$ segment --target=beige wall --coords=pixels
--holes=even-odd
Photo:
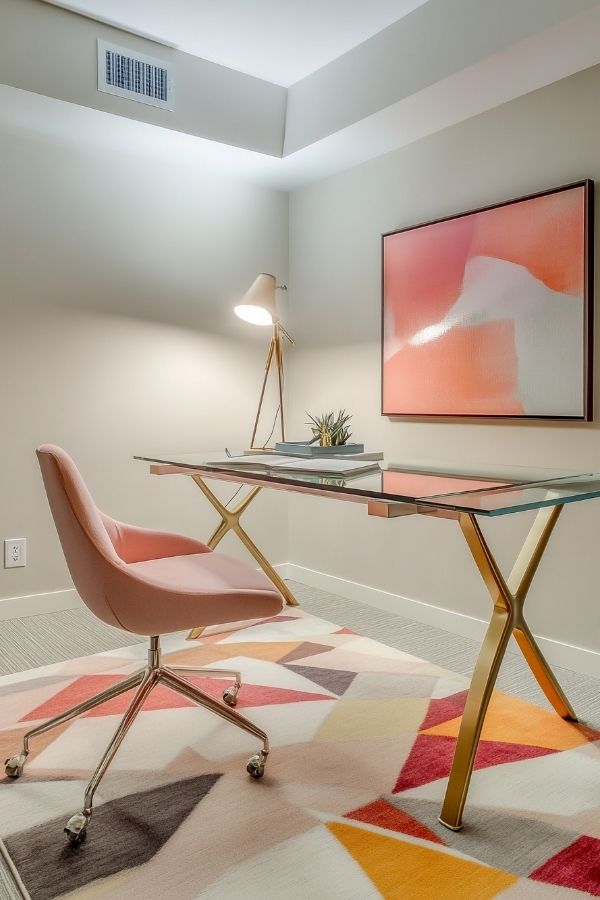
[[[290,206],[290,329],[299,339],[291,361],[292,435],[303,434],[304,412],[345,406],[354,413],[355,436],[394,459],[425,457],[477,463],[493,462],[600,469],[600,434],[597,425],[414,421],[386,420],[379,415],[380,234],[385,231],[587,177],[600,180],[600,118],[598,114],[600,68],[584,72],[360,167],[293,193]],[[290,507],[290,559],[297,564],[471,616],[487,616],[489,601],[454,522],[421,519],[371,520],[360,506],[296,497]],[[566,508],[553,541],[556,552],[548,557],[534,584],[530,600],[530,620],[538,635],[600,651],[600,553],[600,502],[589,502]],[[487,522],[484,528],[508,566],[530,521],[528,514]]]
[[[176,159],[130,156],[126,146],[94,151],[75,143],[60,144],[28,132],[4,130],[0,135],[0,345],[1,397],[0,538],[27,536],[29,559],[25,568],[0,571],[0,598],[62,590],[71,586],[50,518],[34,454],[35,445],[46,440],[61,444],[74,454],[100,506],[119,518],[207,537],[215,517],[198,491],[187,478],[150,478],[143,463],[133,462],[132,454],[243,446],[248,441],[262,370],[265,337],[233,321],[231,303],[260,271],[271,271],[286,279],[288,195],[178,165]],[[278,563],[287,559],[286,528],[272,530],[263,512],[274,511],[285,520],[285,497],[266,497],[247,513],[250,528],[271,559]],[[240,552],[227,538],[223,548]]]

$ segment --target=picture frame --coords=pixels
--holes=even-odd
[[[381,412],[385,417],[440,418],[593,420],[593,356],[594,184],[589,178],[532,194],[387,232],[381,235]]]

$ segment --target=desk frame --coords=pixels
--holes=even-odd
[[[525,599],[562,509],[560,504],[540,508],[508,578],[504,577],[474,514],[440,507],[368,498],[362,495],[344,494],[307,486],[273,482],[240,473],[214,471],[207,468],[187,469],[179,466],[151,464],[151,474],[184,474],[190,476],[222,518],[207,544],[213,550],[229,531],[233,531],[252,555],[289,605],[298,605],[292,593],[240,524],[239,518],[264,487],[321,496],[365,504],[369,515],[387,518],[419,514],[457,520],[472,556],[492,600],[492,615],[473,673],[461,722],[451,771],[439,820],[445,826],[457,832],[463,825],[463,814],[478,746],[490,700],[510,638],[513,634],[524,657],[541,688],[559,716],[575,723],[576,715],[529,629],[524,616]],[[205,478],[247,484],[252,488],[238,506],[231,510],[222,504],[206,484]],[[204,630],[198,627],[190,632],[188,639],[198,639]]]

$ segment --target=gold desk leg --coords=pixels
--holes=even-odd
[[[528,664],[546,697],[560,717],[570,721],[577,722],[577,716],[536,642],[524,619],[514,630],[514,636]]]
[[[564,718],[576,721],[576,716],[529,630],[523,616],[523,607],[526,595],[561,510],[562,505],[540,509],[507,582],[502,575],[474,515],[460,514],[459,523],[473,557],[493,601],[493,614],[476,664],[460,726],[453,763],[439,821],[452,830],[461,830],[462,818],[476,753],[485,717],[497,677],[510,637],[513,632],[526,660],[544,692],[558,713]]]
[[[577,717],[530,631],[523,615],[523,607],[526,595],[546,547],[551,534],[563,507],[558,505],[542,509],[538,513],[508,580],[508,587],[516,596],[519,603],[519,618],[514,630],[515,639],[541,689],[558,714],[563,718],[577,722]]]
[[[210,548],[214,549],[229,531],[233,531],[258,563],[264,572],[284,598],[287,605],[297,606],[298,602],[288,587],[239,523],[240,516],[262,489],[258,486],[253,488],[241,502],[238,506],[231,510],[224,506],[210,489],[200,475],[193,475],[193,480],[220,515],[221,521],[207,543]],[[191,629],[187,640],[197,639],[203,632],[203,628]]]

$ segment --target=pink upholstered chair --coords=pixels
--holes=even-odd
[[[282,610],[282,598],[263,574],[233,558],[210,550],[205,544],[187,537],[145,529],[117,522],[98,510],[71,457],[57,446],[41,445],[37,452],[47,495],[70,573],[78,592],[91,611],[104,622],[132,633],[149,635],[150,643],[147,666],[114,686],[29,731],[24,737],[22,753],[6,760],[5,773],[14,779],[23,773],[31,738],[63,723],[135,687],[137,691],[87,787],[82,812],[71,817],[64,830],[71,844],[83,841],[91,817],[94,793],[131,725],[153,688],[161,682],[260,739],[264,747],[248,761],[247,770],[254,778],[262,777],[269,748],[267,733],[233,710],[242,679],[239,672],[162,664],[159,635],[191,628],[271,616]],[[180,671],[234,679],[234,684],[223,693],[224,704],[214,699],[180,675]]]

